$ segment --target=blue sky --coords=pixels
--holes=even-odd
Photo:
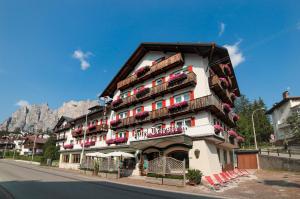
[[[299,57],[300,47],[300,1],[254,1],[250,3],[239,1],[172,1],[112,1],[87,0],[41,1],[26,1],[0,0],[0,7],[0,122],[12,114],[18,107],[17,103],[22,104],[48,103],[51,108],[58,108],[64,101],[73,100],[95,99],[97,94],[102,91],[140,42],[152,41],[171,42],[215,42],[221,45],[229,46],[237,63],[236,72],[241,92],[245,94],[251,99],[262,97],[269,106],[281,99],[281,92],[289,87],[291,95],[300,95],[299,79],[300,65]]]

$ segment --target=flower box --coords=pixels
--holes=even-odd
[[[150,66],[145,66],[141,68],[136,71],[135,73],[137,77],[140,77],[144,75],[150,70]]]
[[[228,64],[224,64],[222,65],[223,67],[224,72],[227,76],[231,76],[232,74],[232,72],[230,66]]]
[[[215,133],[219,133],[224,131],[223,126],[222,128],[219,124],[215,124],[217,125],[214,125],[214,129]]]
[[[229,130],[228,133],[229,136],[233,137],[237,137],[239,135],[233,130]]]
[[[229,86],[229,84],[226,78],[219,78],[221,82],[221,85],[223,89],[227,89]]]
[[[111,105],[114,107],[116,107],[122,103],[123,102],[122,98],[117,98],[119,99],[114,100]]]
[[[231,106],[229,104],[225,103],[223,105],[223,109],[225,113],[229,113],[231,110]]]
[[[147,138],[154,138],[164,136],[170,135],[174,135],[183,133],[183,128],[177,127],[179,128],[170,128],[162,129],[157,133],[155,133],[147,134]]]
[[[110,125],[112,126],[116,126],[122,122],[118,119],[119,120],[114,120],[110,121]]]
[[[86,147],[93,146],[95,145],[95,141],[88,141],[90,142],[85,142],[84,146]],[[83,144],[80,145],[83,146]]]
[[[65,144],[67,145],[63,145],[64,149],[73,149],[74,144],[73,146],[73,144]]]
[[[90,125],[88,126],[88,130],[90,130],[95,129],[97,125],[95,124]]]
[[[150,88],[144,88],[140,89],[136,94],[137,99],[138,98],[142,97],[150,92]]]
[[[244,138],[238,135],[236,138],[238,142],[244,142],[246,140]]]
[[[115,144],[115,139],[108,139],[110,140],[106,140],[106,144],[110,145],[111,144]]]
[[[239,120],[241,118],[236,114],[234,114],[233,117],[233,119],[235,122]]]
[[[148,115],[149,117],[149,112],[147,111],[142,111],[144,112],[140,112],[135,115],[135,118],[140,120],[145,119]]]
[[[168,81],[168,86],[171,86],[175,83],[179,81],[181,81],[187,78],[187,74],[183,73],[179,73],[181,74],[178,74],[171,76],[169,80]]]
[[[114,143],[118,144],[121,143],[126,143],[128,139],[125,137],[119,137],[121,138],[116,138],[114,141]]]
[[[176,110],[180,108],[183,108],[188,106],[188,102],[186,101],[182,101],[184,102],[180,102],[175,104],[168,107],[168,110],[171,112]]]

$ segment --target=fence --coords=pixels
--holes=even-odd
[[[271,156],[287,157],[292,158],[300,158],[300,150],[283,149],[282,149],[276,148],[278,149],[259,149],[259,154]]]
[[[170,174],[168,175],[172,175],[185,176],[185,160],[181,161],[173,158],[171,157],[166,157],[162,156],[164,157],[159,157],[151,161],[149,161],[148,168],[148,173],[152,173],[157,174],[164,176]]]

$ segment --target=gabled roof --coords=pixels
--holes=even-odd
[[[61,116],[57,123],[53,129],[55,129],[59,127],[64,121],[69,122],[73,120],[72,118],[64,116]]]
[[[194,53],[204,57],[208,57],[212,62],[216,62],[218,60],[222,59],[222,63],[230,63],[232,66],[227,49],[223,47],[219,46],[214,43],[169,43],[151,42],[149,43],[141,43],[138,47],[124,64],[116,75],[104,90],[101,95],[102,97],[107,96],[112,96],[114,92],[117,88],[117,83],[122,80],[126,78],[135,67],[138,62],[143,58],[144,55],[150,51],[174,52],[189,53]],[[239,94],[239,90],[236,81],[233,83],[237,86],[237,91]],[[235,78],[234,70],[232,71]]]
[[[291,100],[300,100],[300,96],[297,96],[293,97],[288,97],[283,99],[279,102],[275,104],[272,108],[266,111],[266,114],[272,114],[273,111],[281,106],[287,102],[289,102]]]

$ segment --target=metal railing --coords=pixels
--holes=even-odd
[[[263,149],[259,148],[259,154],[271,156],[286,157],[293,158],[291,157],[296,157],[300,158],[300,150],[286,149],[279,148],[271,149],[267,148],[269,149]]]

